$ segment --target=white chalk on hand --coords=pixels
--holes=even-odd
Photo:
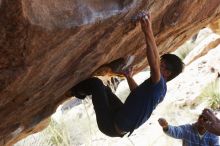
[[[147,20],[148,18],[148,12],[142,11],[140,11],[137,15],[132,17],[132,21],[135,22],[136,22],[142,19]]]

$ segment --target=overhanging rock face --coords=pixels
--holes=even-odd
[[[0,145],[12,144],[20,138],[31,133],[34,127],[53,113],[54,110],[60,102],[64,100],[62,95],[75,84],[88,77],[102,65],[123,57],[133,56],[134,60],[133,65],[137,73],[147,65],[145,57],[144,42],[142,33],[139,26],[135,26],[130,22],[130,18],[140,10],[147,10],[151,12],[153,20],[153,28],[159,51],[161,54],[175,50],[179,46],[199,30],[211,22],[217,20],[220,16],[220,0],[154,0],[110,0],[106,1],[98,0],[30,0],[0,0],[0,63]]]

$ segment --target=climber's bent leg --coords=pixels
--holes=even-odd
[[[123,104],[117,97],[118,96],[114,95],[109,87],[106,87],[100,79],[94,77],[83,81],[78,84],[73,88],[71,89],[75,92],[76,90],[79,94],[80,95],[92,95],[92,100],[94,108],[96,115],[97,123],[100,130],[101,131],[105,134],[112,137],[117,137],[121,136],[121,135],[117,133],[114,126],[114,122],[115,112],[120,109]]]
[[[90,86],[91,84],[92,101],[94,106],[94,108],[96,115],[97,123],[100,130],[101,131],[105,134],[112,137],[117,137],[121,136],[116,131],[114,125],[115,109],[121,108],[120,107],[122,104],[119,99],[118,100],[114,99],[116,96],[114,95],[115,97],[111,97],[107,95],[111,95],[114,93],[111,94],[110,91],[109,87],[106,87],[101,80],[97,78],[93,78],[91,83],[90,81]]]

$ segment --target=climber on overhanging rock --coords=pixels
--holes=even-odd
[[[69,93],[69,96],[74,96],[78,98],[83,99],[88,95],[92,95],[92,100],[94,107],[95,112],[98,126],[101,132],[111,137],[123,137],[125,134],[130,132],[130,134],[147,120],[151,116],[152,112],[156,107],[164,98],[167,89],[166,82],[172,79],[182,72],[183,66],[181,59],[176,56],[171,54],[167,54],[163,55],[160,59],[153,33],[151,23],[151,19],[149,14],[142,13],[136,21],[141,22],[141,27],[143,32],[145,36],[146,46],[146,54],[150,68],[151,73],[150,78],[145,81],[140,85],[138,86],[132,78],[132,69],[130,68],[120,71],[116,72],[125,76],[129,85],[131,92],[124,103],[121,102],[116,95],[112,92],[110,88],[104,85],[100,79],[93,77],[85,80],[81,82],[72,88]]]

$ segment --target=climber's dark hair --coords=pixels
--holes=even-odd
[[[183,70],[185,65],[184,64],[181,59],[177,56],[173,54],[165,54],[161,56],[161,60],[165,62],[167,68],[171,73],[171,74],[167,79],[167,81],[170,81],[171,80],[180,74]]]

